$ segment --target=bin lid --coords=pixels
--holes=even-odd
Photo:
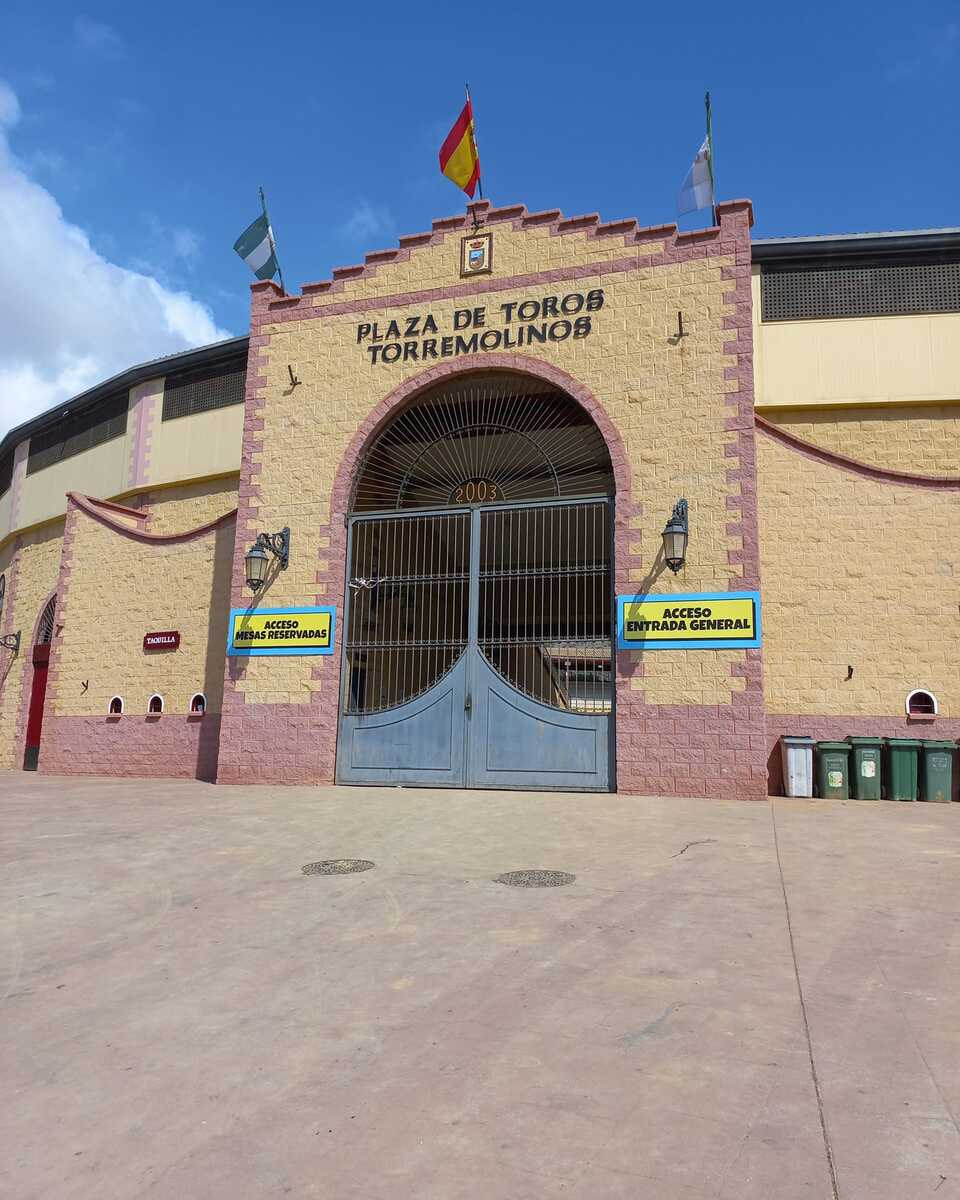
[[[922,741],[922,748],[925,750],[935,751],[956,750],[956,743],[948,740],[925,740]]]
[[[781,741],[788,746],[797,746],[812,747],[815,743],[814,739],[810,737],[799,735],[781,735]]]
[[[828,752],[841,751],[847,754],[851,748],[848,742],[826,741],[818,741],[817,746],[818,752]]]
[[[851,746],[880,747],[882,744],[882,738],[878,737],[862,736],[849,736],[846,740]]]
[[[918,749],[921,745],[920,739],[900,738],[883,738],[885,744],[892,746]]]

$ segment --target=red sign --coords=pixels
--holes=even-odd
[[[180,642],[180,631],[174,631],[150,632],[143,637],[143,651],[166,650],[175,650],[179,648]]]

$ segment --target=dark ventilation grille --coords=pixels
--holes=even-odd
[[[168,376],[165,385],[162,415],[164,421],[200,413],[244,402],[246,367],[245,358],[220,364],[212,368]]]
[[[51,427],[36,434],[31,438],[26,470],[29,475],[126,433],[128,401],[128,393],[124,391],[75,415],[68,414]]]
[[[12,447],[9,452],[0,457],[0,496],[10,489],[12,483],[14,463],[14,451]]]
[[[960,311],[960,263],[928,263],[924,264],[797,270],[765,270],[761,276],[762,318],[766,321],[841,318],[952,312]]]

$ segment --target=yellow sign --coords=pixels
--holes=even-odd
[[[760,645],[759,593],[754,592],[619,597],[618,602],[618,644],[620,649],[755,647]]]
[[[231,609],[229,653],[233,655],[282,655],[333,654],[334,608],[329,605],[302,609]]]

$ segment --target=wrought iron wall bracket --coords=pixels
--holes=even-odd
[[[0,637],[0,648],[12,650],[15,654],[19,654],[21,639],[21,631],[17,631],[16,633]]]
[[[255,546],[273,553],[278,560],[280,569],[284,570],[288,568],[290,544],[290,531],[288,526],[278,533],[270,534],[262,532],[257,535]]]

